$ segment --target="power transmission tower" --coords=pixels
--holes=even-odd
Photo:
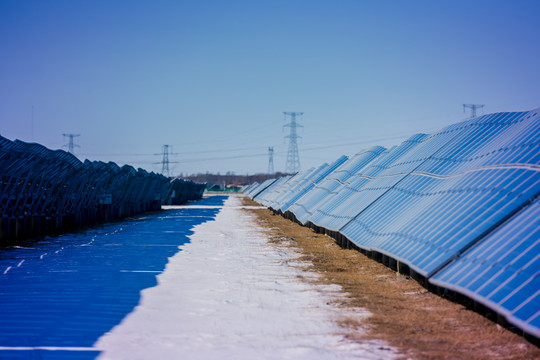
[[[287,173],[297,173],[300,169],[300,163],[298,149],[297,139],[302,137],[297,135],[297,127],[304,127],[296,123],[296,115],[303,115],[303,112],[284,112],[284,116],[290,116],[291,118],[290,122],[283,127],[290,127],[290,134],[284,138],[289,140],[289,143],[285,171]]]
[[[464,112],[466,112],[466,109],[470,109],[471,110],[471,114],[470,118],[475,118],[476,116],[476,110],[479,109],[483,108],[485,105],[481,104],[463,104]]]
[[[169,145],[163,145],[162,162],[162,174],[168,177],[169,177]]]
[[[66,144],[62,147],[67,147],[69,152],[72,154],[74,154],[74,149],[75,147],[79,147],[80,149],[80,146],[76,144],[74,144],[74,138],[80,136],[80,134],[68,134],[64,133],[63,136],[69,138],[69,140],[68,144]]]
[[[274,148],[272,147],[268,147],[268,154],[269,158],[268,167],[268,174],[274,174],[274,165],[273,160]]]
[[[162,169],[161,173],[166,177],[170,177],[170,173],[169,164],[172,163],[178,163],[178,161],[169,161],[169,155],[179,155],[176,153],[169,152],[169,151],[172,146],[170,145],[163,145],[163,148],[162,153],[157,153],[153,155],[158,156],[162,156],[162,161],[158,162],[154,162],[154,164],[160,164],[162,165]]]

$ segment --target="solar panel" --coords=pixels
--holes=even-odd
[[[319,168],[311,168],[311,169],[304,171],[299,172],[293,176],[288,180],[286,185],[282,183],[268,191],[264,191],[260,196],[255,198],[256,201],[260,201],[260,203],[271,208],[276,210],[279,209],[282,199],[286,198],[298,185],[301,182],[307,177],[309,177]],[[324,163],[321,167],[326,166]]]
[[[244,194],[250,197],[250,198],[252,197],[251,194],[254,189],[260,185],[258,182],[253,182],[255,183],[250,184],[247,186],[242,190],[243,194]]]
[[[360,247],[381,252],[407,264],[420,274],[429,277],[477,239],[510,216],[540,192],[540,172],[534,168],[534,162],[540,149],[539,137],[540,133],[538,116],[525,113],[501,113],[493,116],[484,116],[467,125],[452,141],[448,142],[418,164],[413,171],[391,186],[385,193],[342,228],[341,232]]]
[[[505,316],[508,321],[534,335],[540,338],[540,220],[540,200],[537,199],[534,203],[517,213],[514,217],[490,234],[464,254],[430,279],[433,284],[453,290],[466,295]]]
[[[400,145],[381,154],[377,157],[366,167],[360,170],[334,191],[318,209],[314,209],[313,213],[308,219],[308,221],[318,226],[334,231],[338,231],[349,222],[360,212],[367,207],[404,176],[404,173],[395,173],[391,165],[397,164],[411,151],[417,147],[423,145],[427,139],[427,135],[423,134],[416,134]],[[381,174],[386,176],[376,177]]]
[[[275,189],[281,189],[281,186],[289,181],[291,177],[289,176],[284,176],[272,182],[269,186],[265,187],[262,191],[257,191],[256,199],[262,204],[267,204],[267,200],[266,200],[271,194],[275,192]]]
[[[318,184],[315,185],[313,189],[293,204],[289,209],[301,223],[305,224],[308,218],[313,214],[314,210],[319,208],[320,204],[326,202],[333,192],[348,180],[348,179],[370,163],[386,149],[378,145],[357,154],[344,162]]]
[[[332,164],[320,167],[310,178],[306,178],[299,186],[295,188],[293,193],[282,202],[280,209],[282,212],[286,212],[294,203],[300,199],[310,191],[319,183],[324,179],[331,173],[348,159],[346,156],[342,156],[332,163]]]
[[[244,191],[244,195],[245,194],[251,198],[254,198],[256,194],[258,194],[261,190],[262,183],[255,182],[247,187]],[[274,179],[272,179],[268,179],[264,181],[270,181]]]
[[[262,183],[258,185],[258,186],[251,190],[251,194],[253,195],[253,199],[254,198],[260,193],[270,186],[270,185],[276,181],[276,179],[267,179]]]

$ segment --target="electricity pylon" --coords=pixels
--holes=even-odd
[[[69,153],[74,154],[74,149],[75,147],[79,147],[80,149],[80,146],[76,144],[74,144],[74,138],[80,136],[80,134],[68,134],[64,133],[63,136],[69,138],[69,140],[68,144],[66,144],[62,147],[67,147]]]
[[[178,161],[169,161],[169,155],[179,155],[176,153],[170,153],[169,150],[171,147],[171,145],[163,145],[163,148],[162,153],[153,154],[157,156],[162,156],[162,161],[160,162],[154,162],[154,164],[160,164],[162,165],[162,169],[161,171],[162,175],[167,176],[165,177],[170,177],[170,173],[169,164],[172,163],[178,163]]]
[[[297,139],[302,137],[297,135],[297,127],[304,127],[296,123],[296,115],[303,115],[303,112],[284,112],[284,116],[290,116],[291,118],[290,122],[283,127],[290,127],[290,134],[284,138],[289,140],[289,143],[285,171],[287,173],[297,173],[300,169],[300,161],[299,157]]]
[[[268,154],[269,158],[268,167],[268,174],[274,174],[274,165],[273,160],[274,148],[272,147],[268,147]]]
[[[162,174],[168,177],[169,177],[169,156],[168,158],[169,152],[169,145],[163,145],[162,162]]]
[[[470,118],[475,118],[476,116],[476,110],[479,109],[483,108],[485,105],[481,104],[463,104],[464,112],[466,112],[466,109],[470,109],[471,110],[471,114]]]

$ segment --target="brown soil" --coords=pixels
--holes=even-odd
[[[317,233],[264,209],[247,209],[256,216],[257,220],[268,232],[269,237],[276,243],[284,243],[299,249],[302,259],[312,263],[309,270],[315,271],[322,275],[318,281],[340,285],[345,293],[345,300],[339,299],[339,304],[348,310],[360,307],[368,310],[372,315],[367,318],[347,316],[340,321],[346,335],[356,341],[382,340],[402,353],[402,358],[430,359],[540,359],[540,349],[523,338],[459,304],[454,303],[428,291],[417,282],[406,276],[400,274],[354,250],[344,249],[338,246],[332,238]],[[244,197],[245,205],[259,205],[249,199]]]

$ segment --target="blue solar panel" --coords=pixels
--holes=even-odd
[[[254,198],[259,194],[276,182],[276,179],[267,179],[262,183],[250,190],[249,194]]]
[[[285,185],[285,183],[281,183],[262,193],[254,199],[264,205],[276,210],[280,209],[280,206],[284,199],[288,197],[306,178],[310,178],[317,170],[328,165],[324,164],[317,168],[312,168],[306,171],[303,171],[296,174],[289,179]]]
[[[313,214],[314,210],[319,208],[320,204],[324,203],[332,196],[333,192],[345,183],[348,179],[370,163],[386,149],[382,147],[378,146],[366,150],[352,157],[343,163],[310,191],[304,196],[294,203],[289,209],[301,223],[305,224],[308,218]]]
[[[370,164],[356,173],[344,184],[333,192],[331,197],[327,198],[325,202],[309,217],[308,221],[318,226],[334,231],[338,231],[349,222],[360,212],[376,200],[405,175],[405,173],[400,173],[394,174],[392,166],[397,166],[406,155],[414,149],[423,145],[428,138],[426,134],[418,134],[413,136],[399,146],[381,154]],[[381,174],[386,176],[376,177]]]
[[[267,179],[261,183],[257,183],[257,182],[252,185],[251,184],[247,190],[246,188],[245,195],[246,193],[249,197],[253,198],[259,194],[265,189],[269,187],[276,179]]]
[[[417,165],[414,170],[394,184],[379,198],[340,230],[344,235],[361,247],[387,254],[407,264],[424,276],[430,276],[470,244],[519,209],[540,191],[540,173],[531,167],[540,149],[538,140],[540,133],[538,116],[527,118],[527,113],[502,113],[492,116],[484,116],[470,123],[451,141]],[[537,143],[528,143],[535,138]]]
[[[289,180],[286,185],[274,188],[273,191],[266,191],[259,197],[255,199],[264,205],[276,210],[286,212],[290,206],[312,189],[315,185],[321,181],[344,162],[347,160],[347,156],[342,156],[333,163],[329,165],[325,164],[307,171],[298,173]]]
[[[256,187],[258,187],[260,184],[257,182],[255,182],[243,188],[242,193],[250,197],[252,197],[252,193]]]
[[[505,316],[508,321],[534,335],[540,338],[540,221],[540,199],[531,205],[524,209],[460,257],[430,279],[432,283],[464,294]]]
[[[331,173],[349,158],[345,156],[342,156],[331,164],[320,168],[311,178],[306,180],[302,185],[297,188],[293,196],[287,198],[282,204],[280,208],[281,211],[284,212],[288,211],[289,207],[291,206],[300,199]]]

